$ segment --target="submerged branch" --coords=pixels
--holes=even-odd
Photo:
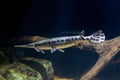
[[[79,44],[80,48],[90,50],[96,51],[98,53],[99,57],[97,62],[96,63],[87,73],[82,76],[80,80],[91,80],[103,69],[114,56],[118,53],[120,49],[120,45],[119,40],[120,42],[120,35],[119,37],[109,40],[106,41],[100,44],[98,44],[92,43],[88,41],[80,42],[76,42]]]

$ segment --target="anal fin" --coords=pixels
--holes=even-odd
[[[57,49],[55,48],[51,48],[51,53],[55,52]]]
[[[64,53],[66,51],[59,49],[58,48],[59,51]]]
[[[39,50],[43,53],[46,53],[42,50]]]
[[[51,47],[51,53],[55,52],[57,50],[61,51],[59,52],[63,52],[65,51],[61,49],[57,49],[53,44]]]

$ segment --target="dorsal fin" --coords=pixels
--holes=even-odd
[[[47,39],[47,38],[39,36],[25,36],[21,38],[20,37],[20,41],[27,41],[34,42],[42,40]]]

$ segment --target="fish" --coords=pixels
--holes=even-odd
[[[33,41],[36,41],[28,44],[22,45],[16,45],[13,47],[26,48],[32,48],[36,50],[38,52],[46,53],[45,52],[45,50],[50,50],[51,52],[52,53],[58,50],[58,51],[63,52],[65,52],[63,49],[72,47],[78,45],[74,42],[80,41],[84,41],[87,40],[93,43],[98,43],[96,44],[100,43],[99,44],[105,41],[105,35],[102,30],[98,30],[100,31],[95,32],[92,34],[88,36],[84,36],[84,31],[82,31],[78,34],[80,35],[70,36],[64,36],[60,37],[48,38],[42,37],[42,39],[37,36],[37,38],[35,37],[34,36]],[[29,41],[32,41],[32,38],[27,38],[31,40]],[[24,37],[24,39],[28,39],[26,38]],[[34,39],[35,38],[37,39]]]

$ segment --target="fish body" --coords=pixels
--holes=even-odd
[[[105,40],[105,36],[103,32],[102,31],[98,31],[89,36],[84,36],[84,31],[82,31],[79,35],[73,36],[66,36],[62,37],[48,38],[34,42],[26,45],[15,45],[15,47],[29,48],[33,48],[38,52],[42,51],[40,52],[45,53],[44,50],[51,50],[51,53],[56,52],[54,51],[58,50],[62,52],[63,52],[65,51],[61,49],[63,49],[71,47],[76,45],[78,45],[74,43],[77,41],[79,41],[88,40],[93,43],[100,43],[104,41]]]

